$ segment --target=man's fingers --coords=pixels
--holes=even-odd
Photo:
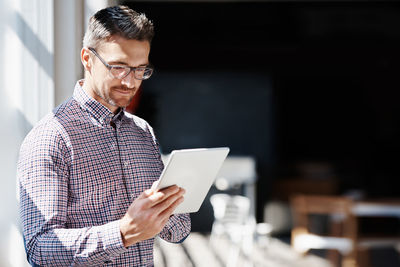
[[[184,201],[184,197],[182,196],[177,199],[170,205],[160,213],[161,218],[162,217],[166,217],[167,219],[167,221],[169,217],[178,206],[179,205]]]
[[[171,186],[155,192],[150,189],[145,191],[144,194],[144,198],[146,198],[149,200],[148,207],[153,207],[160,203],[164,201],[175,194],[179,193],[181,189],[178,186],[174,185],[172,186]]]
[[[176,185],[171,185],[173,186],[166,187],[159,190],[158,191],[162,192],[171,193],[172,193],[172,194],[177,192],[181,189],[180,187]]]
[[[163,211],[167,209],[172,205],[179,199],[182,198],[183,201],[183,196],[185,192],[185,190],[184,189],[180,189],[178,192],[172,195],[166,199],[154,206],[155,210],[156,208],[155,212],[159,214],[163,213]]]

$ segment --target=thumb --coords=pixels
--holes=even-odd
[[[157,187],[159,183],[159,180],[158,180],[156,181],[152,184],[150,191],[151,190],[153,192],[157,191]]]

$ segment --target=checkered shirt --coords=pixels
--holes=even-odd
[[[87,95],[81,86],[82,80],[76,83],[73,97],[56,108],[38,123],[26,137],[21,147],[18,165],[18,177],[20,185],[20,212],[28,260],[32,263],[42,266],[153,266],[153,250],[154,238],[140,242],[127,248],[123,246],[119,226],[119,220],[126,212],[130,204],[160,176],[163,167],[157,142],[151,128],[145,121],[122,110],[118,114],[114,114],[104,106]],[[170,242],[182,242],[190,232],[190,219],[188,214],[173,215],[158,236]]]

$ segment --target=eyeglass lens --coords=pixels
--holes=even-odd
[[[151,68],[141,67],[140,67],[133,69],[129,67],[119,66],[111,66],[111,67],[110,71],[113,76],[118,79],[122,79],[126,77],[132,70],[134,73],[134,78],[142,80],[147,79],[151,76],[153,71]]]

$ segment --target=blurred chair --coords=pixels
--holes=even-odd
[[[247,197],[250,199],[250,214],[255,216],[255,193],[256,191],[255,184],[257,180],[256,163],[256,159],[252,156],[228,156],[224,162],[216,178],[215,185],[218,190],[225,191],[239,186],[243,189],[242,194]]]
[[[352,200],[344,197],[305,195],[296,195],[290,199],[293,216],[292,238],[291,243],[293,248],[297,251],[304,254],[311,249],[319,249],[336,250],[342,255],[341,267],[353,267],[357,266],[354,245],[357,235],[357,228],[356,219],[351,211],[352,205]],[[312,216],[320,216],[326,214],[327,223],[326,223],[328,235],[312,233],[316,226],[312,227]],[[331,260],[338,264],[338,257],[331,257]]]
[[[301,253],[305,253],[311,249],[323,249],[340,251],[341,257],[341,266],[346,267],[368,267],[370,262],[369,257],[369,249],[376,248],[392,247],[397,248],[400,244],[400,238],[395,236],[385,234],[384,231],[380,234],[378,233],[373,236],[364,235],[359,234],[358,218],[368,216],[372,217],[377,216],[398,216],[398,203],[393,205],[377,202],[370,203],[359,201],[354,201],[350,198],[341,196],[301,195],[297,195],[291,198],[291,205],[294,224],[292,230],[292,245],[295,250]],[[326,222],[328,236],[318,233],[312,231],[319,227],[312,223],[312,216],[327,215]],[[335,263],[339,264],[338,256],[329,258]],[[328,255],[336,256],[332,253]]]
[[[254,216],[250,215],[250,199],[244,196],[223,194],[215,194],[210,197],[210,199],[214,212],[214,222],[212,228],[210,239],[210,243],[213,248],[218,248],[218,243],[222,237],[228,238],[230,245],[226,266],[231,267],[236,266],[241,252],[249,262],[246,266],[251,266],[251,251],[252,251],[254,235],[256,227],[256,222]]]

